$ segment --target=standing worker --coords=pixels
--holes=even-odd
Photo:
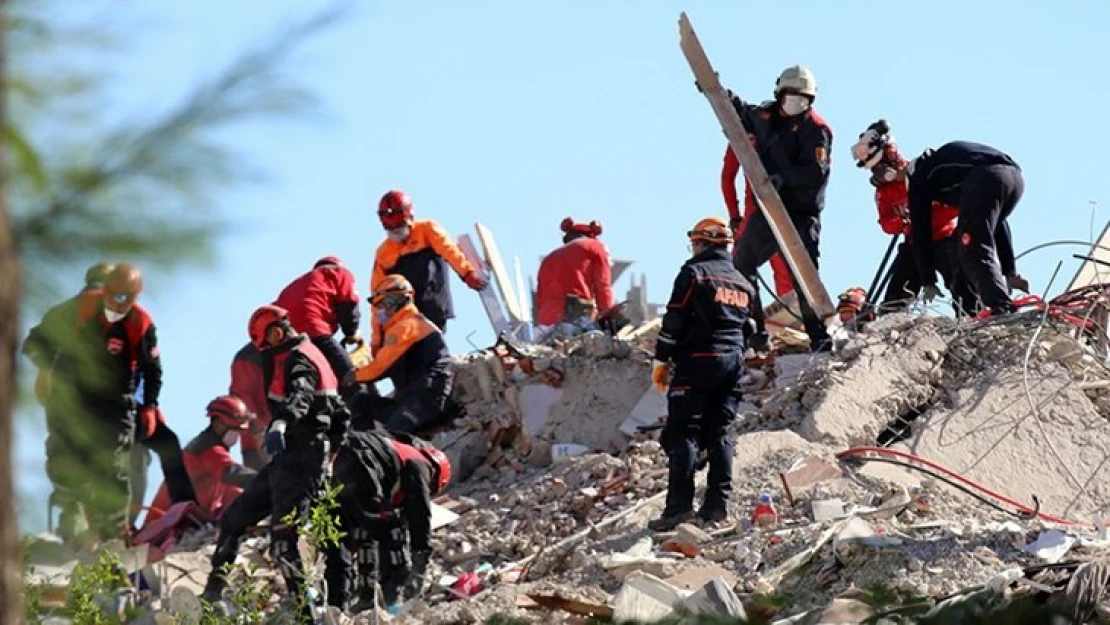
[[[340,383],[340,388],[345,400],[350,401],[357,386],[354,381],[354,366],[344,346],[358,344],[362,341],[359,331],[360,312],[354,274],[336,256],[325,256],[315,262],[312,269],[297,278],[282,290],[273,304],[287,310],[291,324],[296,331],[304,334],[324,355]],[[343,333],[342,345],[333,337],[340,328]]]
[[[302,519],[324,482],[330,449],[341,445],[346,436],[348,413],[338,393],[338,383],[325,357],[308,338],[294,330],[284,309],[268,304],[256,310],[249,319],[248,328],[252,343],[271,360],[266,381],[273,419],[265,439],[266,452],[273,458],[223,514],[211,569],[204,591],[204,598],[210,602],[217,602],[227,584],[222,568],[234,561],[242,537],[248,527],[258,522],[269,513],[273,556],[285,581],[289,600],[295,605],[299,598],[304,597],[302,560],[298,551],[296,528],[285,523],[286,516],[295,512]],[[330,601],[337,606],[345,606],[347,600],[345,580],[328,579]],[[349,565],[341,566],[331,558],[349,559],[341,547],[327,546],[324,553],[332,563],[328,571],[344,574]],[[310,617],[310,606],[305,605],[303,615]]]
[[[588,223],[576,223],[568,216],[559,224],[563,234],[563,245],[549,253],[541,262],[537,275],[536,308],[536,325],[540,328],[549,328],[565,321],[572,322],[583,317],[593,319],[599,314],[611,309],[614,303],[611,281],[611,265],[608,251],[598,238],[602,232],[601,224],[596,221]]]
[[[892,312],[904,311],[912,300],[916,299],[921,288],[915,260],[913,236],[909,216],[906,168],[908,161],[901,156],[886,120],[880,120],[870,125],[860,136],[859,141],[851,148],[858,167],[868,169],[871,173],[870,183],[875,187],[875,200],[879,215],[879,225],[889,235],[903,234],[905,238],[900,244],[890,267],[889,285],[877,311],[880,315]],[[955,207],[934,201],[931,206],[931,243],[936,270],[941,276],[947,288],[953,289],[956,250],[953,246],[958,211]]]
[[[802,65],[785,68],[776,81],[774,100],[757,105],[745,102],[729,90],[729,95],[746,131],[751,135],[761,161],[815,267],[819,257],[820,218],[830,171],[831,129],[812,107],[818,87],[812,72]],[[738,225],[739,236],[734,247],[734,261],[738,270],[752,284],[757,284],[758,268],[781,251],[764,214],[760,209]],[[812,352],[827,351],[831,348],[825,323],[818,317],[805,297],[798,292],[799,304]],[[750,311],[757,327],[750,344],[756,351],[766,351],[770,344],[758,291],[754,290]]]
[[[1027,293],[1030,285],[1016,270],[1011,233],[1007,220],[1023,195],[1024,183],[1021,169],[1011,157],[992,147],[968,141],[953,141],[934,150],[930,148],[907,166],[909,212],[914,240],[925,240],[930,234],[932,224],[931,207],[934,201],[958,207],[959,215],[956,228],[958,267],[953,291],[958,298],[962,292],[972,302],[961,301],[961,308],[972,313],[981,305],[996,314],[1012,312],[1014,308],[1009,292],[1016,288]],[[939,294],[934,271],[936,260],[932,246],[914,246],[916,265],[926,301],[931,301]]]
[[[271,460],[263,448],[263,440],[272,420],[268,403],[263,358],[263,353],[249,340],[234,356],[230,373],[229,395],[233,395],[244,402],[251,417],[249,426],[241,435],[241,449],[245,466],[258,472]]]
[[[412,202],[407,194],[398,190],[392,190],[383,195],[379,203],[378,215],[388,237],[377,249],[370,284],[372,290],[388,274],[402,274],[415,289],[415,304],[422,314],[445,332],[447,319],[454,318],[453,302],[450,291],[448,264],[472,290],[482,290],[486,284],[444,228],[433,220],[414,220]],[[382,345],[381,325],[376,315],[372,320],[371,352],[375,354]]]
[[[723,219],[712,217],[700,220],[688,234],[694,254],[682,267],[676,279],[656,344],[652,375],[655,388],[668,394],[668,416],[659,440],[668,456],[669,475],[666,505],[661,517],[649,522],[652,531],[668,531],[693,516],[694,478],[699,449],[706,453],[709,467],[705,496],[697,515],[706,522],[725,521],[732,487],[733,442],[727,430],[733,420],[742,397],[741,380],[744,370],[745,334],[749,327],[750,309],[754,288],[734,267],[727,248],[732,239],[730,227]],[[673,368],[674,376],[668,385],[667,377]]]

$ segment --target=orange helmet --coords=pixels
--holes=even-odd
[[[687,232],[690,241],[701,241],[714,244],[726,244],[732,242],[732,233],[729,228],[728,222],[721,218],[717,217],[707,217],[697,222],[692,230]]]
[[[266,349],[266,333],[271,326],[277,323],[288,320],[288,313],[286,309],[275,305],[266,305],[257,309],[250,318],[248,325],[248,331],[251,342],[257,349]]]
[[[207,405],[206,412],[208,417],[219,420],[222,424],[232,429],[244,430],[248,428],[250,416],[247,406],[239,397],[232,395],[223,395],[214,399]]]
[[[389,297],[398,295],[412,297],[414,294],[414,290],[410,282],[403,275],[397,274],[391,274],[386,276],[375,285],[369,301],[371,305],[376,306]]]
[[[88,268],[85,275],[85,280],[86,288],[102,288],[107,278],[114,270],[114,264],[106,262],[100,262]]]
[[[851,287],[838,296],[838,313],[859,313],[867,303],[867,295],[866,290],[861,287]]]

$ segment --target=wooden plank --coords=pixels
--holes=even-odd
[[[757,153],[750,143],[746,132],[738,115],[700,43],[687,15],[683,12],[679,18],[680,46],[702,91],[715,113],[733,150],[741,163],[744,174],[750,182],[764,214],[800,289],[818,316],[824,320],[835,313],[835,308],[819,277],[816,267],[809,256]]]
[[[510,277],[497,247],[492,233],[487,227],[480,223],[475,223],[476,232],[480,243],[485,253],[486,261],[500,292],[512,325],[515,325],[523,321],[524,315],[519,309],[520,300],[515,294]]]
[[[458,244],[461,250],[468,260],[480,273],[488,285],[479,292],[480,298],[493,327],[495,335],[499,336],[504,332],[509,332],[512,328],[511,324],[504,312],[500,301],[495,291],[488,266],[478,254],[473,242],[468,234],[458,236]]]

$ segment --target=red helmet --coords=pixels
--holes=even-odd
[[[240,398],[233,395],[223,395],[212,400],[205,409],[209,418],[216,419],[228,428],[243,430],[248,428],[250,416],[247,406]]]
[[[313,269],[323,266],[331,265],[336,266],[343,266],[343,262],[339,257],[330,255],[322,257],[315,262]]]
[[[452,476],[451,469],[451,464],[444,452],[429,443],[426,447],[422,447],[422,451],[427,458],[432,466],[433,482],[429,487],[433,496],[441,492],[446,488],[450,481]]]
[[[407,194],[400,190],[391,190],[384,194],[379,202],[378,215],[384,228],[388,230],[401,227],[412,221],[413,215],[413,208],[411,200]]]
[[[286,309],[275,305],[266,305],[257,309],[250,318],[248,325],[248,331],[251,342],[258,349],[266,349],[266,333],[271,326],[275,324],[288,319],[288,313]]]

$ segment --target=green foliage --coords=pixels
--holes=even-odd
[[[118,554],[108,550],[101,550],[93,562],[80,564],[76,566],[71,576],[67,599],[67,606],[72,612],[73,625],[117,625],[128,622],[136,615],[133,609],[128,609],[122,615],[116,612],[116,599],[122,589],[129,584]]]
[[[236,567],[230,564],[225,565],[222,570],[231,592],[225,593],[225,599],[230,615],[225,615],[214,606],[202,601],[203,612],[198,625],[261,625],[264,621],[270,597],[274,589],[271,582],[257,575],[258,570],[257,565],[251,563],[246,568]]]
[[[318,550],[323,547],[338,545],[340,540],[347,535],[340,526],[338,512],[340,505],[338,497],[343,488],[342,484],[332,484],[326,481],[324,487],[314,500],[306,516],[298,517],[295,511],[286,516],[283,522],[297,527],[298,534],[305,537],[314,548]]]
[[[25,580],[23,586],[22,598],[24,611],[24,618],[26,625],[42,625],[44,617],[44,609],[42,604],[43,592],[41,588]],[[34,567],[28,567],[28,572],[34,574]]]

